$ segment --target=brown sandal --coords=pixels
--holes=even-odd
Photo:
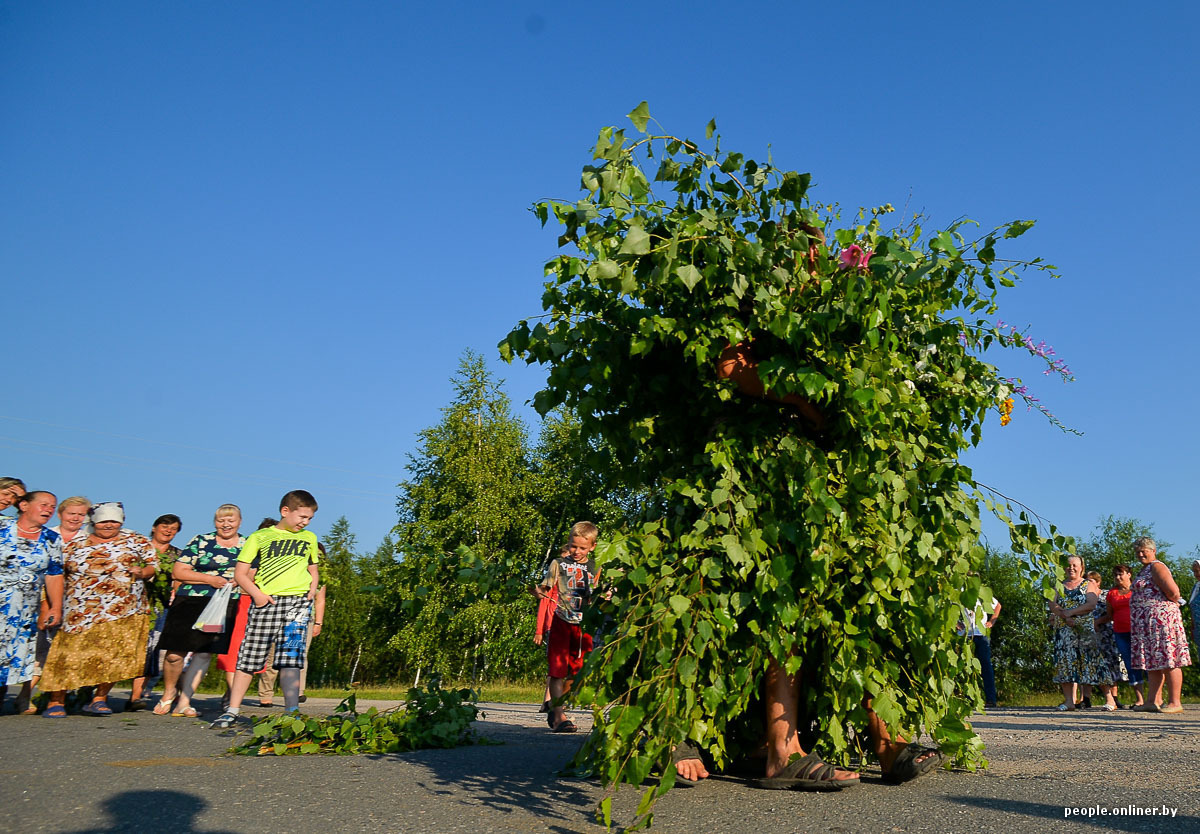
[[[847,787],[860,784],[860,778],[857,773],[853,778],[836,778],[838,768],[826,762],[815,753],[810,753],[804,756],[792,759],[777,775],[754,780],[753,784],[761,789],[824,792],[839,791]]]

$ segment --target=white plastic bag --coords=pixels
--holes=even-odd
[[[228,582],[218,589],[195,622],[192,628],[207,633],[220,634],[225,631],[226,614],[234,583]]]

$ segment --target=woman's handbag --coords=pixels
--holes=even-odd
[[[225,630],[227,611],[233,588],[234,583],[228,582],[218,589],[193,625],[194,629],[207,633],[222,634]]]

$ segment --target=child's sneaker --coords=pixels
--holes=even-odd
[[[225,712],[213,722],[210,726],[211,729],[228,729],[237,721],[237,715],[229,712]]]

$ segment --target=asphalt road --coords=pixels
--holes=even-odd
[[[0,828],[16,832],[320,832],[601,832],[592,814],[604,791],[595,782],[558,775],[584,736],[550,734],[534,705],[486,703],[478,731],[499,744],[385,756],[223,757],[233,740],[195,720],[158,717],[146,712],[56,720],[8,715],[0,716]],[[1001,709],[975,720],[992,765],[983,773],[940,772],[903,786],[888,786],[868,767],[861,786],[831,795],[756,790],[737,779],[717,776],[697,786],[674,790],[658,802],[653,831],[669,832],[1040,832],[1200,832],[1200,709],[1192,705],[1182,717],[1088,711],[1064,716],[1048,708]],[[614,818],[630,822],[639,793],[623,789],[614,800]],[[1113,815],[1112,809],[1176,809],[1177,816]],[[305,707],[311,712],[330,711],[336,702],[313,699]],[[198,702],[208,717],[216,717],[216,699]],[[1093,817],[1064,816],[1067,808],[1092,809]],[[572,717],[586,731],[589,716],[579,712]]]

